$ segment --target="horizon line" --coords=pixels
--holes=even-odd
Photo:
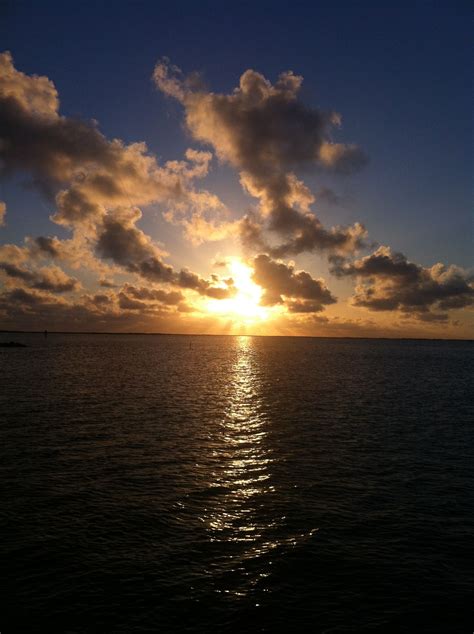
[[[102,331],[68,331],[36,330],[10,330],[0,329],[0,334],[39,334],[43,335],[46,331],[48,335],[132,335],[163,336],[187,336],[198,337],[202,336],[211,337],[239,337],[243,336],[250,337],[298,338],[335,339],[385,340],[404,341],[451,341],[474,342],[474,339],[458,338],[426,337],[410,337],[370,336],[352,336],[348,335],[344,336],[337,335],[333,336],[325,335],[280,335],[276,334],[270,335],[261,334],[229,333],[180,333],[158,332],[146,332],[130,331],[124,332]]]

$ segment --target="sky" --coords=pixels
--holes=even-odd
[[[415,2],[384,6],[379,3],[242,2],[238,3],[84,2],[0,2],[0,329],[330,336],[472,338],[474,294],[472,199],[472,11],[468,3]]]

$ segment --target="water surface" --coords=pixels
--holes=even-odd
[[[473,628],[468,601],[474,580],[469,560],[474,516],[472,457],[473,441],[473,343],[457,342],[183,336],[85,335],[0,335],[1,340],[17,339],[30,347],[0,350],[0,412],[2,501],[2,571],[6,582],[1,632],[273,632],[277,631],[350,632],[470,632]]]

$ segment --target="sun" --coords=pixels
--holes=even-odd
[[[261,305],[260,302],[263,292],[262,288],[255,283],[252,279],[252,269],[236,257],[227,258],[227,265],[237,291],[235,295],[231,298],[222,300],[210,299],[205,306],[207,311],[236,319],[243,322],[251,322],[265,320],[269,317],[271,310],[267,307]]]

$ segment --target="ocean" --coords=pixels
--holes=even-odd
[[[4,589],[0,623],[1,634],[12,632],[116,633],[153,632],[447,632],[472,632],[472,541],[474,512],[473,451],[473,342],[453,341],[335,339],[267,337],[132,335],[0,334],[0,341],[19,340],[28,348],[0,348],[1,520],[1,564]]]

